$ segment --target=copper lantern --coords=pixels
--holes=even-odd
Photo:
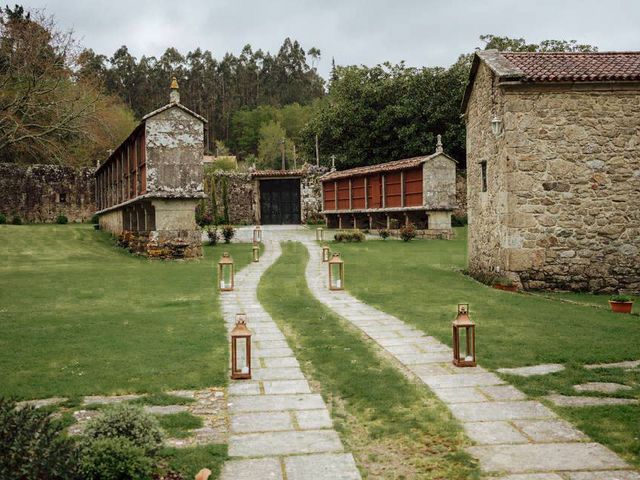
[[[340,253],[333,253],[332,258],[328,261],[329,275],[329,290],[344,290],[344,263],[340,256]]]
[[[330,250],[328,245],[323,245],[322,250],[322,261],[324,262],[328,262],[330,258]]]
[[[231,379],[251,379],[251,333],[246,324],[246,314],[240,313],[236,315],[236,323],[231,333]]]
[[[255,227],[253,231],[253,243],[258,243],[262,242],[262,231],[260,226],[259,225]]]
[[[224,252],[222,257],[218,263],[218,275],[219,287],[220,291],[232,291],[234,288],[234,263],[228,252]]]
[[[324,239],[324,231],[322,227],[318,227],[316,230],[316,241],[323,241]]]
[[[469,317],[469,304],[459,304],[457,316],[452,324],[453,332],[453,364],[458,367],[476,367],[476,362],[475,324]]]
[[[259,260],[260,252],[260,248],[258,244],[256,243],[254,243],[252,249],[252,256],[253,262],[258,262]]]

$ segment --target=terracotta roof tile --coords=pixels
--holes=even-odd
[[[305,172],[301,169],[294,170],[255,170],[250,172],[252,177],[280,177],[303,176]]]
[[[400,170],[416,167],[420,165],[432,156],[419,156],[421,157],[416,157],[394,161],[370,166],[358,167],[346,170],[331,172],[322,177],[322,181],[339,179],[340,178],[352,177],[372,173],[379,173]]]
[[[556,82],[569,81],[573,82],[588,81],[627,81],[640,80],[640,52],[617,52],[561,53],[541,52],[537,53],[511,52],[501,52],[500,55],[507,59],[512,66],[522,72],[521,82]]]

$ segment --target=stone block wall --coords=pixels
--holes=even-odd
[[[95,211],[95,184],[92,168],[77,168],[54,165],[40,165],[24,166],[13,164],[0,164],[0,212],[8,216],[19,215],[24,221],[38,223],[55,222],[57,215],[64,214],[70,222],[81,222],[88,221]]]
[[[482,274],[498,269],[529,289],[553,289],[603,292],[640,291],[640,93],[640,87],[628,85],[521,86],[495,89],[492,85],[492,77],[486,66],[481,65],[469,105],[467,129],[469,214],[469,266],[471,273]],[[496,139],[489,126],[494,111],[503,118],[504,133]],[[479,161],[487,161],[488,192],[482,193]]]

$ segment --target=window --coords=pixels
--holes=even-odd
[[[481,163],[480,161],[481,173],[481,191],[483,192],[487,192],[487,163],[486,161],[482,161]]]
[[[66,203],[66,193],[59,193],[59,203]]]

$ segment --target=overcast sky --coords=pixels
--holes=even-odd
[[[322,50],[319,72],[326,78],[333,56],[337,64],[361,64],[372,65],[386,61],[397,62],[404,60],[411,66],[449,66],[463,52],[469,52],[480,46],[479,35],[488,33],[514,37],[523,37],[532,42],[548,39],[573,39],[598,46],[600,50],[640,50],[640,0],[388,0],[326,0],[313,2],[305,0],[113,0],[106,1],[77,0],[15,0],[27,7],[42,8],[55,16],[60,26],[74,29],[83,45],[109,56],[121,45],[127,45],[134,56],[159,55],[170,45],[184,53],[197,47],[210,50],[218,59],[227,51],[237,54],[247,42],[255,48],[276,52],[286,36],[299,40],[305,50],[313,46]]]

